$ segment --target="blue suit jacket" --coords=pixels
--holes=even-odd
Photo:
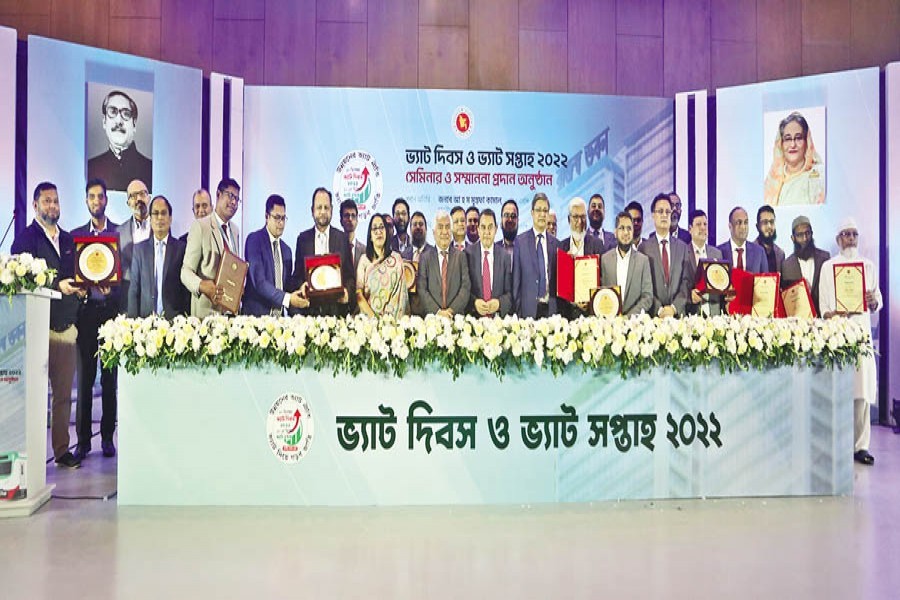
[[[765,252],[762,247],[748,240],[745,244],[746,251],[744,258],[744,266],[746,271],[753,273],[764,273],[768,271],[768,264]],[[722,252],[723,259],[734,265],[734,260],[731,248],[731,239],[716,247]]]
[[[513,256],[513,303],[516,314],[521,318],[536,317],[538,298],[542,296],[544,292],[538,290],[539,277],[536,240],[533,228],[516,237]],[[546,234],[545,239],[546,243],[549,298],[549,315],[557,314],[556,281],[556,254],[558,246],[558,241],[553,235]]]
[[[149,316],[155,312],[157,301],[157,291],[155,275],[155,239],[152,235],[149,239],[134,245],[131,272],[132,278],[127,297],[127,315],[132,318]],[[166,242],[163,269],[163,316],[171,321],[175,316],[188,314],[190,308],[190,299],[188,291],[181,282],[180,275],[186,244],[170,234]]]
[[[289,246],[281,238],[279,245],[282,262],[282,274],[283,290],[276,289],[274,278],[275,271],[273,250],[269,242],[269,234],[265,227],[248,235],[245,244],[245,260],[250,264],[241,309],[242,314],[259,316],[268,315],[273,308],[278,309],[282,307],[285,295],[294,289],[291,283],[293,268],[292,254]]]

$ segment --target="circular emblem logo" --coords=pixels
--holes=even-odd
[[[298,462],[309,452],[314,436],[314,422],[309,403],[299,394],[287,393],[280,396],[273,404],[268,413],[267,422],[267,434],[269,447],[278,459],[286,463]]]
[[[468,108],[464,106],[460,106],[456,110],[453,117],[453,129],[456,136],[462,139],[466,139],[471,136],[474,128],[474,124],[472,116],[472,111]]]
[[[348,199],[352,200],[356,203],[359,221],[367,219],[374,213],[383,193],[383,182],[380,168],[371,153],[361,150],[354,150],[344,155],[338,164],[333,179],[333,187],[336,206]]]

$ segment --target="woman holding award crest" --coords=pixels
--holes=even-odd
[[[391,251],[384,216],[380,214],[374,214],[369,223],[365,255],[360,258],[357,270],[357,296],[360,312],[370,316],[390,315],[398,317],[409,313],[408,289],[404,274],[403,260],[399,253]]]

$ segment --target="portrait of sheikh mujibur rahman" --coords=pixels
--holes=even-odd
[[[88,160],[87,167],[87,176],[89,180],[97,178],[104,180],[109,190],[124,191],[130,181],[137,179],[143,181],[152,191],[152,160],[139,152],[134,141],[138,120],[138,106],[132,98],[122,91],[114,90],[105,97],[101,109],[103,130],[109,144],[105,152]]]

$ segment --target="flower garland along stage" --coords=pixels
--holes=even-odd
[[[49,269],[44,259],[36,259],[29,252],[13,255],[0,254],[0,293],[10,298],[21,291],[33,291],[38,288],[43,287],[52,282],[56,275],[55,269]]]
[[[355,375],[364,371],[402,376],[406,371],[434,366],[451,372],[455,377],[471,366],[485,368],[499,377],[536,366],[558,374],[567,369],[617,370],[625,377],[661,366],[677,371],[718,364],[722,372],[806,364],[833,367],[855,364],[858,357],[872,352],[870,332],[847,319],[814,320],[719,316],[710,318],[657,319],[644,315],[615,319],[584,317],[571,322],[559,316],[538,320],[513,317],[484,319],[458,315],[451,320],[436,316],[375,319],[361,316],[344,319],[332,317],[237,317],[211,316],[202,321],[193,317],[129,319],[121,316],[100,327],[100,356],[105,367],[118,365],[133,375],[144,369],[175,368],[223,368],[234,365],[254,366],[277,365],[289,370],[311,368]]]

